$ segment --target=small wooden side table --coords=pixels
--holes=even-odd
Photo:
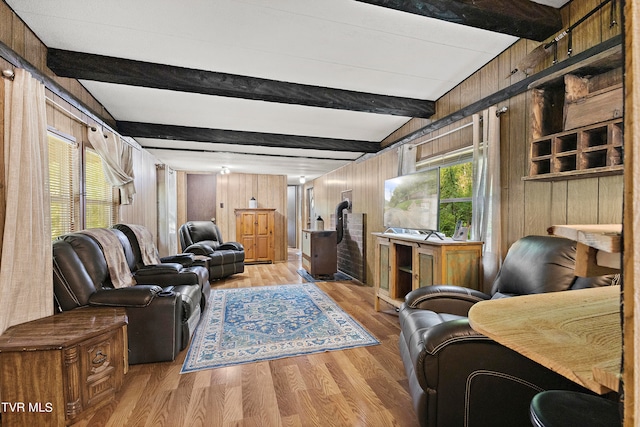
[[[74,423],[98,407],[110,403],[123,383],[123,378],[128,369],[127,318],[124,308],[85,307],[10,327],[0,337],[0,394],[2,402],[2,426],[62,426]]]

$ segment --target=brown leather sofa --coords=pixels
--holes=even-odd
[[[178,254],[165,257],[159,257],[153,240],[139,242],[140,238],[153,239],[150,233],[135,233],[135,227],[144,228],[138,225],[122,224],[116,224],[112,228],[121,231],[118,236],[130,262],[130,268],[136,281],[177,285],[184,284],[199,284],[202,293],[201,310],[204,310],[211,291],[208,268],[198,264],[193,253]],[[146,245],[153,250],[159,263],[151,264],[145,263],[142,248]]]
[[[179,234],[182,251],[186,253],[192,253],[198,255],[203,255],[209,257],[209,276],[210,280],[219,279],[235,274],[244,272],[244,264],[245,254],[244,247],[239,242],[224,242],[219,227],[211,221],[191,221],[182,225],[179,229]]]
[[[561,291],[613,284],[614,276],[583,278],[574,276],[576,243],[570,240],[551,236],[526,236],[512,245],[494,282],[490,294],[455,286],[434,286],[422,288],[409,293],[400,309],[399,318],[401,329],[399,348],[407,376],[409,388],[417,418],[422,426],[529,426],[529,406],[532,398],[540,391],[554,389],[588,391],[544,367],[476,332],[470,327],[467,314],[471,306],[477,302],[494,298],[514,297],[520,295]]]
[[[85,306],[104,306],[125,307],[128,320],[128,333],[129,363],[133,364],[173,360],[180,351],[186,347],[200,319],[202,294],[198,282],[189,284],[175,284],[175,272],[164,275],[155,274],[154,279],[138,277],[134,286],[116,287],[110,275],[105,255],[109,251],[124,251],[128,265],[135,263],[131,250],[127,251],[120,245],[116,244],[109,247],[103,247],[92,236],[82,233],[70,233],[56,239],[53,243],[53,262],[54,292],[56,311],[66,311]],[[121,242],[128,240],[119,230],[111,229],[118,237]]]

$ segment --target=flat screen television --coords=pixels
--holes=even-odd
[[[392,228],[398,228],[425,231],[437,231],[439,223],[439,171],[438,168],[401,176],[394,178],[385,181],[384,225],[387,229]]]

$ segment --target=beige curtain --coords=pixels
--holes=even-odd
[[[44,86],[23,69],[16,69],[13,81],[5,78],[0,79],[2,122],[2,163],[3,171],[2,199],[0,203],[0,299],[2,306],[0,317],[0,333],[10,326],[53,314],[53,282],[50,208],[48,185],[48,148]]]
[[[501,197],[500,170],[500,120],[497,114],[497,110],[495,106],[483,111],[481,120],[479,113],[473,116],[474,138],[473,167],[474,171],[473,206],[471,234],[472,240],[483,241],[483,261],[484,283],[485,289],[491,285],[501,265],[502,259],[501,238],[501,209],[500,205]]]
[[[100,156],[102,158],[105,175],[111,185],[119,189],[120,193],[120,199],[122,204],[131,204],[135,193],[132,149],[130,145],[123,143],[119,136],[110,132],[104,132],[100,129],[96,128],[88,128],[88,139],[92,146]]]

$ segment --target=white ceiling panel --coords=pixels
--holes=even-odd
[[[59,49],[300,84],[431,101],[435,101],[516,41],[515,37],[437,20],[351,0],[185,0],[5,0],[49,48]],[[80,81],[117,121],[123,121],[363,141],[379,142],[408,121],[407,117],[232,98],[85,80]],[[159,160],[176,169],[199,171],[218,170],[223,165],[237,171],[287,174],[293,184],[301,174],[311,178],[325,173],[361,156],[358,152],[279,148],[136,138],[141,145],[150,147]],[[538,0],[555,6],[563,4],[563,0]]]
[[[111,112],[116,120],[121,120],[197,127],[272,133],[370,141],[381,141],[410,118],[350,111],[239,99],[104,83],[83,81],[83,85]]]

